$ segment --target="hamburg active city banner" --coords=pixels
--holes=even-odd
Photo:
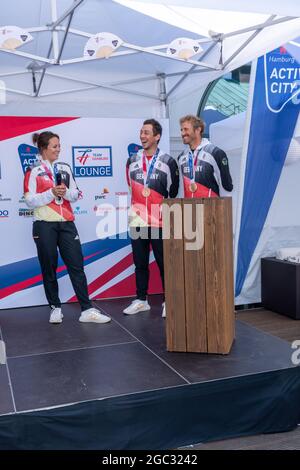
[[[294,133],[300,109],[300,66],[294,56],[290,54],[286,47],[281,47],[259,58],[256,63],[255,80],[249,102],[250,107],[249,114],[246,144],[244,155],[246,159],[244,178],[242,204],[240,219],[239,234],[237,256],[236,283],[236,297],[240,294],[247,275],[250,263],[258,242],[267,217]]]

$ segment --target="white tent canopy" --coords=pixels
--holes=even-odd
[[[119,3],[171,25],[185,29],[208,39],[210,44],[216,44],[210,53],[205,53],[205,62],[217,69],[219,65],[223,73],[238,67],[250,61],[266,52],[275,48],[297,35],[299,31],[299,18],[296,18],[297,13],[300,17],[300,10],[299,6],[295,8],[294,1],[285,2],[283,6],[276,2],[268,2],[254,1],[245,8],[244,2],[232,1],[223,2],[219,1],[212,2],[205,0],[192,1],[178,0],[165,0],[161,2],[148,0],[115,0]]]
[[[287,0],[283,2],[280,0],[262,0],[264,1],[254,0],[251,2],[243,2],[240,0],[226,0],[226,2],[218,0],[136,0],[135,4],[157,4],[170,6],[171,5],[179,7],[191,7],[200,9],[219,10],[233,11],[237,12],[246,13],[250,12],[268,14],[272,11],[274,14],[283,16],[287,15],[294,16],[300,16],[300,3],[296,0]]]
[[[121,0],[117,2],[110,0],[59,0],[29,0],[25,2],[10,0],[1,14],[1,27],[13,25],[23,28],[33,36],[33,40],[14,50],[0,49],[0,79],[4,80],[8,93],[31,97],[44,97],[69,93],[73,97],[74,93],[100,89],[110,100],[126,93],[145,101],[165,105],[169,99],[209,81],[298,36],[300,29],[300,8],[294,1],[287,1],[280,5],[278,1],[253,2],[246,8],[244,2],[230,1],[225,3],[220,0],[210,1],[203,0],[193,1],[166,0],[157,2]],[[84,47],[88,39],[98,32],[110,32],[122,39],[122,46],[107,59],[83,56]],[[167,47],[174,38],[187,37],[197,40],[203,51],[188,61],[167,55]]]

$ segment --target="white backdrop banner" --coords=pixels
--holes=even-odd
[[[0,117],[0,219],[1,241],[0,276],[0,309],[7,308],[46,304],[41,275],[35,245],[32,238],[32,211],[26,207],[23,196],[23,185],[24,171],[37,157],[37,149],[32,143],[32,133],[50,129],[61,137],[61,152],[59,160],[68,163],[73,170],[77,184],[83,195],[73,206],[75,222],[79,232],[85,261],[85,270],[88,280],[90,297],[94,299],[135,295],[135,279],[130,240],[127,234],[127,213],[130,201],[125,173],[125,166],[129,154],[139,148],[139,132],[144,119],[63,118],[25,117]],[[76,300],[64,263],[59,259],[58,273],[61,302]],[[161,292],[161,285],[156,265],[151,254],[149,294]],[[163,134],[160,145],[164,151],[169,152],[169,120],[161,119]]]

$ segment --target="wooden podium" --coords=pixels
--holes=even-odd
[[[163,204],[164,257],[165,275],[165,291],[167,316],[166,321],[167,351],[192,352],[229,354],[234,338],[234,308],[233,263],[232,210],[231,198],[216,198],[198,199],[166,199]]]

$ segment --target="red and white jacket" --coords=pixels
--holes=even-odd
[[[144,227],[149,226],[158,227],[162,227],[161,204],[164,198],[173,198],[177,196],[179,184],[179,172],[177,163],[174,158],[160,150],[156,160],[147,186],[149,190],[149,194],[146,198],[143,194],[145,187],[145,177],[149,170],[152,159],[148,162],[147,158],[143,158],[143,150],[141,149],[135,154],[128,158],[126,169],[127,182],[131,190],[131,206],[129,214],[129,225],[133,227],[135,226]]]
[[[181,193],[187,198],[200,198],[219,197],[222,190],[230,192],[233,188],[232,179],[230,174],[228,158],[225,152],[212,144],[208,139],[203,138],[200,144],[193,153],[192,157],[193,163],[194,181],[197,186],[197,190],[191,193],[190,186],[192,182],[191,177],[191,171],[189,157],[191,151],[188,149],[181,153],[178,158],[178,164],[181,176]]]
[[[39,220],[55,222],[73,221],[75,217],[70,202],[76,202],[80,193],[78,189],[71,169],[69,165],[63,162],[55,162],[56,169],[61,175],[61,179],[67,188],[62,204],[57,204],[51,189],[55,186],[55,182],[54,169],[48,160],[41,160],[33,166],[28,168],[25,174],[24,181],[24,195],[26,204],[30,208],[34,208],[34,220]]]

